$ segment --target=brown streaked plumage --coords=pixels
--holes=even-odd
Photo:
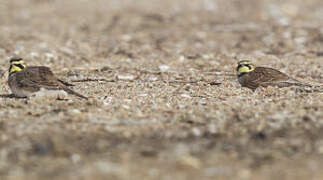
[[[238,80],[241,85],[241,86],[249,88],[253,90],[255,90],[260,86],[264,87],[271,86],[283,87],[294,86],[307,86],[311,87],[311,85],[304,83],[301,82],[275,69],[267,67],[255,67],[251,62],[246,60],[243,60],[238,63],[237,69],[236,69],[238,73]]]
[[[42,66],[34,66],[26,67],[23,63],[22,58],[12,58],[10,61],[9,75],[8,80],[8,84],[11,90],[15,96],[20,97],[27,97],[31,95],[31,94],[40,90],[43,88],[49,90],[63,90],[68,93],[79,97],[84,99],[88,99],[88,98],[72,90],[67,87],[73,85],[56,78],[52,71],[48,67]]]

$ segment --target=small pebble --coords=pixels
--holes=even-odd
[[[133,75],[129,74],[119,74],[121,75],[117,75],[117,79],[122,80],[131,80],[129,81],[134,80],[135,77]]]

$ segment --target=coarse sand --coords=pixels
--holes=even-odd
[[[85,180],[92,179],[134,180],[245,179],[265,180],[280,179],[323,179],[323,93],[299,91],[296,87],[278,89],[274,87],[260,88],[255,92],[240,86],[236,77],[235,66],[239,59],[250,59],[257,65],[275,68],[303,82],[319,85],[323,83],[323,1],[319,0],[244,0],[85,0],[1,0],[0,6],[0,95],[0,180],[8,180]],[[23,57],[27,65],[44,65],[50,67],[59,78],[74,84],[73,90],[89,97],[88,102],[71,95],[41,92],[28,99],[6,98],[10,91],[7,83],[9,60],[12,56]]]

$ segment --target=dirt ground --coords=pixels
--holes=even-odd
[[[28,65],[48,65],[59,78],[75,84],[74,90],[89,97],[89,101],[61,93],[40,92],[28,99],[0,98],[0,180],[41,180],[48,179],[67,180],[108,179],[121,180],[130,179],[134,180],[153,179],[171,180],[176,179],[323,179],[323,93],[316,92],[310,93],[299,91],[294,87],[286,88],[260,88],[255,93],[238,85],[235,69],[238,59],[250,59],[258,65],[276,68],[304,82],[323,85],[323,0],[287,0],[282,2],[278,0],[250,0],[246,1],[230,0],[90,0],[12,0],[0,2],[0,94],[5,95],[10,93],[7,83],[9,58],[13,56],[23,57]]]

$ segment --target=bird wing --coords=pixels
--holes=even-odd
[[[31,86],[36,86],[40,88],[53,89],[58,89],[59,87],[57,78],[55,76],[49,68],[44,66],[30,66],[32,67],[28,67],[23,70],[20,75],[24,77],[19,79],[21,80],[23,84],[27,84]]]
[[[32,82],[31,82],[27,79],[24,78],[24,74],[21,70],[21,72],[17,72],[13,75],[10,77],[8,78],[15,78],[12,81],[12,83],[15,83],[16,81],[16,84],[18,87],[19,88],[26,90],[24,91],[35,92],[40,90],[40,87],[36,84]],[[9,82],[10,84],[10,79]]]
[[[57,89],[61,89],[65,91],[70,94],[72,94],[84,99],[88,99],[88,98],[68,88],[67,89],[67,85],[72,85],[67,83],[65,86],[65,82],[57,79],[53,73],[48,67],[42,66],[33,66],[25,68],[23,71],[17,72],[17,76],[22,76],[18,79],[20,79],[19,83],[25,86],[36,89],[33,91],[37,91],[41,88],[51,89],[53,90]]]
[[[257,67],[254,71],[252,82],[257,83],[262,86],[275,85],[280,85],[284,86],[288,84],[290,85],[293,84],[299,84],[300,82],[277,70],[270,68],[261,67]]]

